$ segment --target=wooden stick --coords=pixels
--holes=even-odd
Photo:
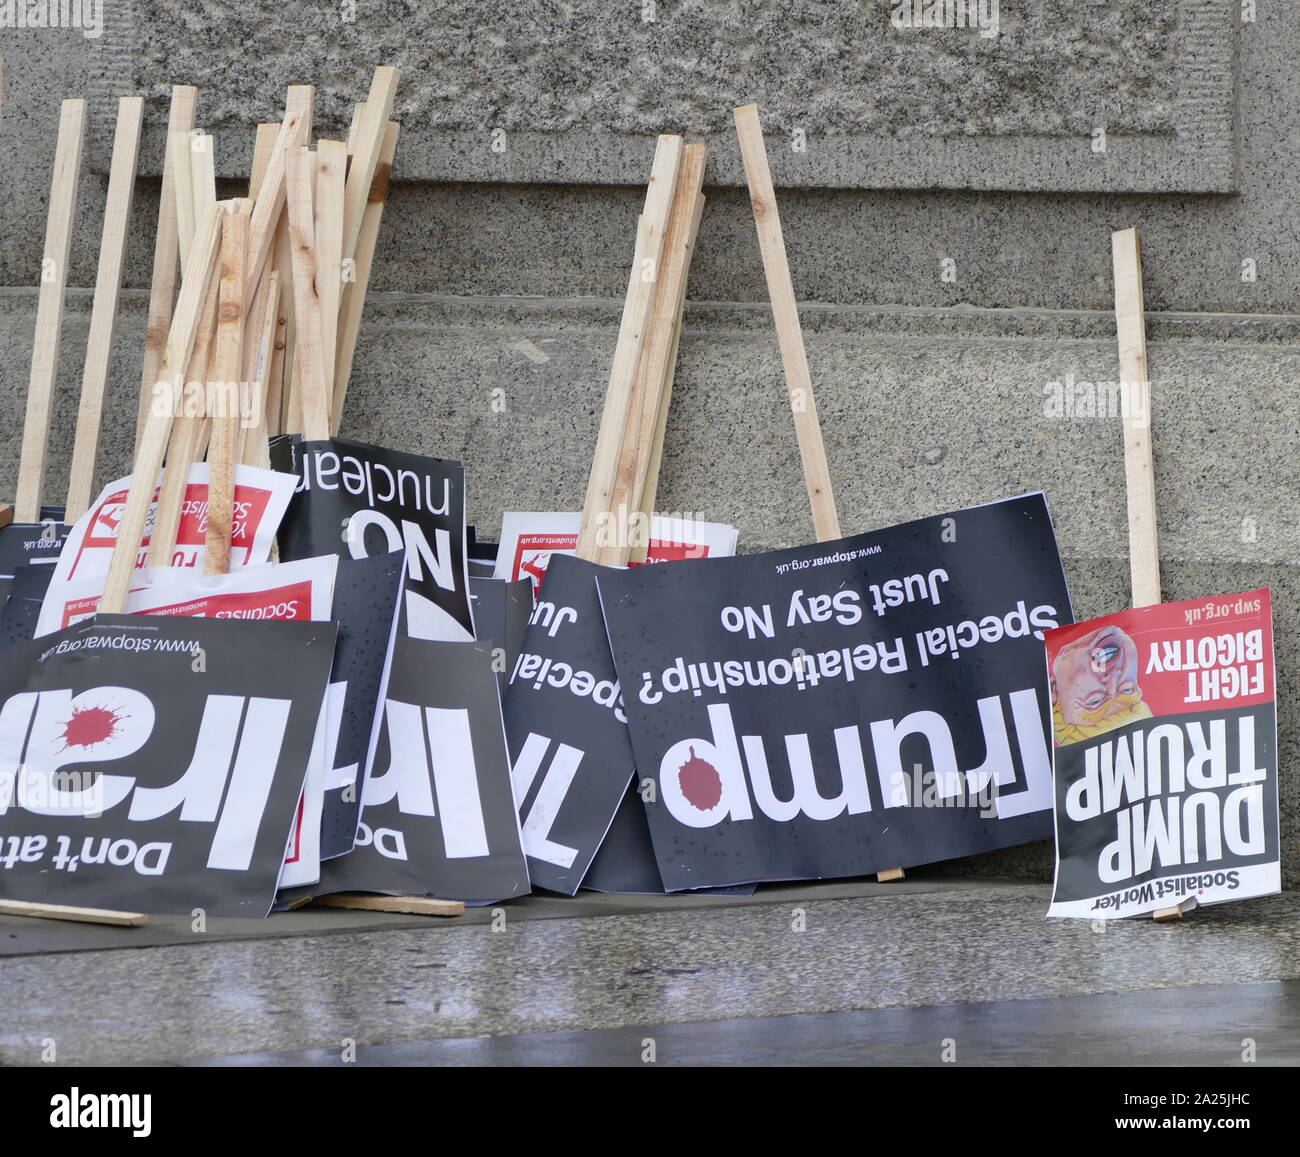
[[[246,431],[240,461],[247,465],[265,469],[270,469],[267,423],[269,411],[265,383],[271,362],[278,325],[279,313],[280,285],[278,272],[272,270],[265,285],[265,299],[261,304],[261,318],[254,369],[249,378],[253,386],[253,401],[254,425]]]
[[[194,213],[193,162],[192,158],[193,138],[197,131],[192,128],[170,135],[168,146],[173,175],[174,202],[178,229],[179,256],[182,279],[185,274],[189,255],[192,251],[196,224]]]
[[[0,899],[0,915],[11,915],[113,926],[140,926],[149,922],[146,914],[104,909],[69,906]]]
[[[413,896],[389,896],[342,893],[316,897],[312,901],[315,906],[345,909],[436,916],[457,916],[463,914],[465,907],[463,902]]]
[[[733,110],[770,297],[816,533],[818,541],[838,539],[841,535],[801,328],[757,106],[747,105]]]
[[[268,377],[268,435],[275,435],[286,431],[289,397],[289,382],[294,361],[294,341],[296,333],[294,310],[291,249],[287,213],[281,216],[274,243],[274,269],[281,279],[280,308],[275,345]]]
[[[195,385],[202,391],[198,401],[199,413],[191,413],[189,397],[173,416],[165,460],[166,465],[159,491],[145,564],[146,569],[171,565],[189,480],[190,468],[201,456],[209,431],[209,422],[206,412],[206,396],[218,308],[219,280],[215,277],[210,280],[201,309],[197,333],[183,383],[185,388]]]
[[[191,134],[190,153],[192,181],[193,208],[195,220],[201,220],[210,206],[216,202],[215,157],[215,148],[214,139],[211,135],[196,131]]]
[[[257,406],[264,403],[264,393],[254,398],[252,384],[258,373],[257,360],[260,354],[260,341],[267,302],[267,290],[272,259],[268,258],[261,275],[251,286],[248,302],[243,349],[243,368],[241,378],[241,392],[246,395],[243,402]],[[263,182],[280,128],[279,123],[264,123],[257,126],[248,197],[255,199]],[[236,435],[236,461],[243,462],[248,431],[242,421]]]
[[[1150,386],[1148,375],[1140,239],[1136,228],[1112,233],[1115,304],[1121,380],[1124,402],[1123,429],[1133,606],[1138,607],[1154,605],[1161,601],[1157,521],[1152,447]]]
[[[205,573],[210,576],[229,573],[234,517],[236,438],[240,423],[239,400],[245,318],[246,266],[252,203],[249,199],[234,202],[224,219],[220,255],[219,304],[213,375],[227,404],[212,416],[212,432],[209,453],[210,474],[205,549]]]
[[[99,607],[101,614],[123,613],[159,474],[175,408],[171,406],[152,405],[143,436],[137,447],[132,479]],[[199,324],[201,305],[214,270],[220,233],[221,206],[216,204],[198,228],[171,326],[159,380],[176,395],[182,385],[177,379],[188,364]]]
[[[172,565],[184,504],[187,497],[191,467],[203,458],[210,434],[210,421],[206,414],[195,415],[183,413],[176,416],[171,429],[165,457],[165,467],[159,491],[144,568],[166,567]],[[190,377],[190,381],[204,380]]]
[[[317,169],[314,205],[314,222],[317,266],[316,285],[321,305],[321,354],[327,403],[327,422],[332,409],[340,309],[343,290],[343,223],[347,154],[345,141],[319,140],[317,144]]]
[[[674,371],[675,337],[684,299],[695,234],[703,207],[702,184],[708,149],[702,143],[685,147],[677,180],[665,244],[661,276],[656,281],[646,352],[638,369],[635,403],[622,451],[613,505],[632,514],[641,511],[662,414],[666,422],[666,393],[670,389]],[[627,565],[634,544],[628,543],[607,559],[609,565]],[[634,549],[643,550],[648,544],[648,531],[643,542],[638,539]],[[599,561],[606,561],[607,545],[602,551]]]
[[[185,408],[174,413],[165,460],[166,466],[159,490],[145,563],[146,568],[171,566],[188,489],[192,464],[201,460],[211,432],[211,422],[207,412],[207,403],[213,376],[214,354],[220,286],[219,277],[215,276],[209,282],[203,301],[197,333],[184,378],[184,388],[195,387],[199,392],[197,399],[185,397]],[[209,205],[215,204],[215,178],[196,168],[191,171],[208,189],[201,191],[191,181],[191,191],[196,197],[203,196]]]
[[[352,116],[346,140],[349,160],[355,154],[357,138],[361,117],[365,107],[365,102],[361,102],[354,105]]]
[[[305,145],[310,138],[314,98],[314,86],[289,86],[286,102],[286,115],[281,124],[264,178],[257,194],[250,224],[249,258],[247,264],[247,276],[254,284],[260,278],[274,241],[276,226],[285,205],[286,187],[286,161],[289,150]]]
[[[104,397],[108,379],[132,203],[143,114],[143,98],[123,97],[119,102],[98,265],[64,519],[71,526],[89,507],[95,472]]]
[[[279,300],[273,337],[265,379],[267,437],[275,437],[284,431],[285,379],[286,360],[291,340],[290,333],[290,317],[292,302],[291,267],[287,276],[282,273],[278,256],[273,273],[280,283]],[[282,222],[286,229],[285,235],[287,239],[287,224]]]
[[[316,156],[311,150],[300,148],[291,154],[288,162],[287,187],[292,255],[296,326],[295,351],[299,374],[304,436],[309,440],[320,440],[329,438],[329,417],[330,401],[327,395],[322,346],[321,300],[318,292],[313,199]]]
[[[649,544],[649,531],[655,510],[665,437],[681,334],[685,302],[686,285],[683,281],[681,299],[678,304],[673,330],[671,350],[668,360],[669,375],[661,396],[659,412],[656,419],[643,493],[638,508],[646,521],[647,532],[646,541],[634,544],[629,556],[629,563],[643,564],[647,559]],[[697,199],[696,209],[690,237],[690,246],[693,251],[706,199],[702,194]]]
[[[620,454],[626,431],[637,372],[644,349],[654,290],[663,254],[667,223],[683,150],[680,136],[659,136],[644,209],[638,224],[638,238],[589,481],[576,552],[577,556],[594,562],[600,549],[601,519],[611,511]]]
[[[240,401],[240,419],[234,436],[234,459],[236,463],[244,463],[250,423],[264,427],[264,396],[257,381],[262,338],[268,303],[268,292],[273,270],[264,270],[264,275],[247,305],[241,356]],[[259,407],[263,407],[260,420],[257,412]]]
[[[9,504],[0,504],[0,528],[10,525],[13,520],[13,507]]]
[[[347,179],[344,210],[343,255],[350,258],[355,255],[365,208],[368,202],[375,172],[379,164],[387,125],[391,119],[396,89],[400,73],[396,67],[382,66],[375,70],[368,96],[357,124],[352,163]]]
[[[1112,232],[1112,253],[1116,319],[1123,406],[1124,447],[1132,601],[1134,607],[1152,606],[1161,602],[1161,586],[1151,424],[1152,413],[1147,355],[1140,237],[1136,228]],[[1160,923],[1183,918],[1182,907],[1175,905],[1153,911],[1152,918]]]
[[[749,104],[733,110],[782,359],[817,540],[822,542],[837,539],[841,534],[791,276],[757,106]],[[904,876],[903,868],[892,868],[876,873],[880,883],[900,879]]]
[[[84,133],[86,101],[71,98],[62,102],[49,202],[35,332],[15,505],[15,521],[30,524],[39,521],[51,413],[57,370],[72,227],[75,212]]]
[[[157,226],[136,435],[137,442],[142,433],[160,368],[169,329],[180,256],[174,173],[171,148],[164,148],[164,160]],[[189,131],[193,126],[197,96],[197,87],[173,85],[166,139],[169,143],[177,133]]]
[[[259,123],[256,130],[253,158],[250,172],[249,197],[255,199],[259,195],[271,158],[281,125],[277,122]]]
[[[338,346],[334,375],[334,391],[331,414],[331,429],[336,435],[340,428],[380,228],[390,189],[391,175],[400,129],[396,122],[389,122],[365,211],[354,257],[353,279],[344,283]]]

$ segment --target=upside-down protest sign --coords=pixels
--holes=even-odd
[[[1053,699],[1057,872],[1050,916],[1113,918],[1276,893],[1280,886],[1275,684],[1270,591],[1264,590],[1133,609],[1049,632],[1045,638]]]
[[[277,469],[297,476],[296,490],[279,537],[281,557],[286,560],[336,553],[356,559],[403,550],[408,564],[403,606],[402,633],[419,638],[446,641],[473,641],[474,627],[468,583],[464,471],[461,463],[383,449],[345,439],[312,441],[286,436],[271,441],[271,457]]]
[[[335,628],[330,622],[258,623],[136,615],[106,615],[8,650],[0,675],[0,895],[21,900],[148,912],[263,917],[270,908],[313,744],[334,650]]]
[[[395,644],[382,707],[383,728],[373,771],[364,784],[357,846],[351,853],[322,865],[321,891],[358,891],[424,895],[478,902],[501,900],[528,893],[529,885],[502,724],[497,684],[490,648],[483,643],[443,643],[399,637]]]
[[[1073,617],[1045,499],[1033,494],[840,540],[753,556],[599,572],[597,583],[620,679],[639,778],[659,867],[667,890],[774,880],[847,876],[932,862],[1046,837],[1051,830],[1050,709],[1040,675],[1043,632]]]

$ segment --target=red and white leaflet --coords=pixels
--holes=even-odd
[[[46,601],[46,608],[66,603],[70,586],[78,583],[81,593],[104,581],[117,537],[117,531],[131,482],[130,477],[108,484],[70,532],[54,571]],[[232,571],[268,562],[272,545],[297,483],[294,476],[240,465],[236,471],[231,559]],[[208,463],[192,466],[170,567],[201,573],[204,563],[207,516]],[[38,635],[60,628],[52,624],[59,613],[42,609]],[[137,564],[142,567],[149,543],[153,517],[151,510]]]
[[[288,563],[250,567],[219,576],[206,576],[190,570],[155,568],[137,571],[126,605],[126,613],[261,620],[326,620],[330,618],[337,560],[333,555]],[[96,614],[103,582],[97,579],[67,584],[56,604],[52,592],[45,599],[36,631],[37,637],[60,630]]]
[[[581,518],[579,513],[555,512],[505,512],[494,578],[513,581],[526,577],[532,578],[534,595],[539,588],[552,554],[573,554],[578,540]],[[730,557],[736,553],[738,530],[729,525],[655,515],[651,520],[646,563],[715,557]],[[611,533],[627,532],[628,528],[611,527]]]

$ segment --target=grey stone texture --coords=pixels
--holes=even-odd
[[[455,0],[434,5],[360,0],[354,5],[248,5],[229,0],[205,5],[200,20],[186,0],[120,0],[109,8],[103,83],[145,91],[159,110],[178,75],[215,90],[203,114],[214,129],[277,116],[282,76],[319,76],[321,124],[346,126],[364,56],[400,64],[413,74],[397,113],[414,135],[405,170],[419,179],[621,183],[647,163],[652,135],[668,130],[704,135],[716,144],[711,179],[738,184],[742,170],[730,138],[729,109],[756,100],[768,110],[768,130],[788,140],[798,130],[808,151],[778,150],[775,165],[782,184],[844,187],[918,187],[1228,191],[1234,179],[1235,15],[1220,0],[1160,0],[1142,5],[1045,0],[985,1],[976,27],[914,27],[911,0],[797,0],[779,5],[729,0],[668,0],[505,3]],[[258,66],[238,88],[222,84],[221,50],[234,42],[245,47]],[[1109,136],[1103,164],[1082,165],[1100,128]]]
[[[216,129],[219,172],[245,173],[257,120],[277,116],[285,83],[316,81],[324,131],[339,132],[376,62],[404,63],[398,185],[375,276],[379,289],[456,295],[621,296],[630,236],[657,129],[707,132],[715,142],[715,165],[692,294],[695,300],[763,300],[763,284],[743,191],[720,186],[737,179],[727,113],[732,103],[755,99],[763,109],[800,298],[835,303],[1103,309],[1109,304],[1108,231],[1137,223],[1144,230],[1150,308],[1300,313],[1300,263],[1290,211],[1298,196],[1295,50],[1300,43],[1300,14],[1293,5],[1258,4],[1253,22],[1240,23],[1237,5],[1216,0],[1104,5],[1024,0],[1045,14],[1036,49],[1016,37],[1021,6],[1002,0],[1002,35],[989,42],[957,30],[894,30],[882,0],[746,5],[751,24],[781,18],[792,30],[780,44],[808,43],[820,27],[827,45],[854,27],[856,68],[878,67],[889,83],[836,85],[840,134],[818,133],[794,49],[760,67],[761,52],[737,49],[724,18],[736,5],[709,2],[724,26],[718,36],[674,55],[666,29],[700,7],[658,0],[658,22],[642,26],[637,4],[476,4],[403,7],[358,0],[355,23],[316,27],[335,7],[261,3],[191,6],[168,0],[105,0],[106,34],[89,41],[78,30],[0,31],[9,76],[0,139],[0,285],[35,285],[59,96],[89,95],[95,105],[71,284],[90,286],[104,179],[113,95],[144,90],[153,98],[144,170],[156,172],[165,87],[174,81],[201,84],[199,121]],[[485,70],[514,45],[507,151],[493,153],[491,126],[467,111],[495,73],[470,84],[479,53]],[[1231,179],[1164,182],[1157,173],[1161,149],[1211,149],[1236,157]],[[509,31],[543,11],[577,20],[563,52],[525,51]],[[584,61],[624,97],[594,100],[595,90],[566,82],[564,68]],[[882,150],[931,150],[925,169],[903,180]],[[542,128],[556,106],[587,99],[587,120],[559,129]],[[276,31],[286,47],[247,49],[246,21]],[[612,30],[650,36],[661,56],[629,54]],[[129,284],[146,285],[151,260],[139,245],[129,254]],[[991,72],[961,55],[998,51],[1006,38],[1006,72]],[[141,181],[140,236],[150,220],[157,182]],[[717,72],[715,87],[686,85],[691,69]],[[1212,16],[1223,28],[1198,40],[1188,29]],[[1107,152],[1093,152],[1092,126],[1108,124]],[[853,127],[882,134],[870,148],[848,135]],[[793,152],[791,127],[805,127],[809,150]],[[633,133],[599,120],[639,116]],[[1196,128],[1177,120],[1184,104],[1196,105]],[[956,261],[956,280],[940,280],[944,256]],[[1056,162],[1033,150],[1069,145]],[[937,151],[950,145],[970,152],[947,160]],[[971,68],[958,79],[926,69]],[[1247,259],[1255,262],[1256,280],[1242,280]],[[1197,163],[1202,177],[1224,163]],[[573,153],[559,168],[546,158]]]

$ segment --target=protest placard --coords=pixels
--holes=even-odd
[[[465,544],[464,470],[460,463],[384,449],[340,438],[310,442],[293,435],[272,440],[272,465],[298,478],[297,487],[279,537],[281,557],[287,560],[334,552],[354,559],[405,549],[408,568],[402,631],[413,637],[462,642],[474,639]]]
[[[383,729],[373,771],[364,786],[358,844],[350,854],[323,863],[320,892],[371,892],[488,902],[528,893],[529,885],[502,726],[497,686],[490,650],[485,644],[439,643],[402,637],[396,641],[383,706]]]
[[[329,623],[254,623],[143,616],[106,615],[12,649],[0,675],[0,892],[15,899],[164,913],[264,916],[271,905],[327,682],[335,632]]]
[[[1035,670],[1045,630],[1071,619],[1069,598],[1043,495],[1028,495],[832,542],[752,556],[600,573],[597,583],[625,700],[638,773],[655,788],[642,793],[664,883],[669,890],[767,880],[846,876],[947,859],[1049,836],[1051,795],[1047,697]]]
[[[1276,709],[1270,591],[1264,590],[1138,608],[1048,632],[1046,640],[1054,709],[1054,765],[1057,868],[1050,915],[1101,918],[1141,915],[1180,905],[1207,904],[1275,893],[1280,890]]]

